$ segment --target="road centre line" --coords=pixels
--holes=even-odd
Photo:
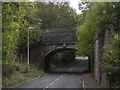
[[[48,88],[48,86],[44,87],[47,88]]]
[[[57,81],[61,78],[58,78],[53,82],[48,86],[54,85],[52,84],[56,83],[54,82]],[[64,74],[59,77],[62,77],[66,74]]]
[[[80,80],[79,84],[83,83],[81,82]]]
[[[63,75],[59,76],[62,77],[63,77]]]
[[[53,85],[55,82],[52,82],[49,86]]]
[[[61,78],[58,78],[54,81],[57,81]]]
[[[57,78],[54,82],[51,83],[42,90],[44,90],[55,83],[56,82],[61,78]],[[64,72],[64,74],[60,76],[62,78],[65,74]]]

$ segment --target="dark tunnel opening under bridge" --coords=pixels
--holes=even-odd
[[[66,69],[55,70],[51,70],[51,65],[50,67],[51,62],[50,61],[52,57],[56,54],[67,50],[70,51],[78,51],[76,49],[66,48],[61,48],[63,49],[58,49],[51,52],[46,55],[44,59],[44,71],[48,73],[77,73],[77,74],[81,73],[85,73],[89,72],[89,67],[90,63],[89,59],[81,58],[79,59],[79,56],[77,60],[75,60],[75,62],[67,66]],[[70,71],[73,70],[70,68],[76,69],[74,71]],[[72,70],[69,70],[70,69]]]

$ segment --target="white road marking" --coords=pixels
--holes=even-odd
[[[61,78],[58,78],[54,81],[57,81]]]
[[[48,88],[48,86],[44,87],[47,88]]]
[[[53,81],[49,86],[53,85],[54,83]]]
[[[59,76],[62,77],[63,77],[63,75]]]
[[[57,78],[54,82],[51,83],[42,90],[44,90],[55,83],[56,82],[61,78]],[[66,74],[64,74],[59,77],[62,77]]]
[[[78,83],[81,84],[81,81]]]

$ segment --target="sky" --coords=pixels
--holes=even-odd
[[[70,7],[71,7],[76,10],[76,11],[79,15],[81,12],[81,10],[79,10],[78,3],[79,2],[82,0],[41,0],[44,1],[66,1],[70,2]],[[34,0],[29,0],[32,1],[36,1]]]
[[[79,10],[78,3],[79,2],[82,0],[67,0],[70,2],[70,6],[75,9],[78,14],[82,13],[81,12],[81,10]]]

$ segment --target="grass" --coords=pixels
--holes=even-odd
[[[30,71],[26,73],[22,73],[23,76],[29,76],[27,77],[34,76],[32,77],[44,76],[46,74],[42,71],[44,70],[37,70],[33,68],[29,70]]]
[[[26,72],[26,68],[28,67],[24,67],[23,71],[25,72],[21,74],[24,76],[33,77],[44,76],[46,74],[42,69],[38,70],[37,66],[36,66],[33,64],[31,64],[28,72]]]
[[[22,70],[20,71],[14,71],[14,72],[11,76],[10,78],[6,77],[4,77],[2,81],[3,85],[2,83],[4,89],[4,87],[11,87],[24,82],[29,81],[34,78],[40,76],[41,77],[45,75],[46,75],[46,72],[45,74],[43,70],[38,70],[36,66],[34,65],[30,65],[30,68],[28,72],[25,70],[27,70],[26,67],[27,69],[26,65],[23,65]]]
[[[19,83],[23,82],[27,81],[26,80],[23,75],[20,74],[22,73],[15,71],[10,78],[4,77],[2,81],[2,87],[10,87]]]

